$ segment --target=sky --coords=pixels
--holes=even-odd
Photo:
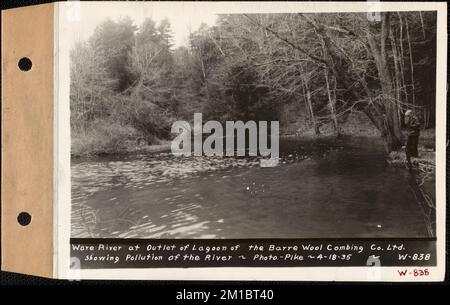
[[[63,2],[63,9],[58,17],[63,19],[65,33],[71,46],[76,42],[86,40],[93,34],[95,27],[108,18],[115,20],[128,16],[133,20],[137,27],[148,17],[158,23],[165,18],[169,19],[174,35],[174,47],[187,46],[189,33],[197,30],[201,24],[205,23],[210,26],[215,23],[218,14],[248,13],[293,13],[301,11],[306,13],[311,12],[346,12],[350,10],[354,12],[367,12],[371,7],[371,3],[379,2],[355,2],[337,5],[331,5],[325,2],[305,2],[249,1],[245,2],[221,1],[188,2],[180,1],[154,2],[132,1],[110,2],[84,2],[74,0],[67,2]],[[391,6],[395,3],[384,2],[383,6]],[[414,9],[410,4],[402,9]],[[397,4],[395,10],[400,9]]]
[[[199,5],[195,3],[174,3],[166,2],[162,3],[124,2],[120,2],[108,3],[108,5],[91,2],[73,2],[66,12],[66,15],[70,21],[70,31],[72,31],[73,38],[72,43],[87,40],[93,33],[96,27],[103,21],[109,18],[116,21],[124,17],[128,16],[133,20],[135,25],[140,26],[143,21],[148,17],[158,23],[165,18],[168,18],[174,35],[173,39],[174,47],[187,46],[188,42],[189,33],[197,30],[203,22],[210,26],[214,24],[217,18],[213,8],[209,9],[200,9]]]

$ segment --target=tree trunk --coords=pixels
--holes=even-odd
[[[303,80],[304,89],[306,94],[306,99],[308,106],[311,120],[313,124],[315,134],[318,135],[320,135],[320,131],[315,117],[311,99],[311,93],[308,84],[309,83],[305,80]]]
[[[395,132],[393,131],[391,126],[389,126],[389,122],[386,115],[382,114],[380,107],[375,104],[370,104],[364,108],[364,112],[380,132],[385,144],[385,148],[387,152],[393,151],[394,150],[398,150],[403,144],[402,139],[395,135]]]
[[[403,38],[403,20],[400,13],[398,11],[397,13],[400,24],[399,42],[400,52],[400,73],[402,84],[402,90],[406,99],[404,99],[405,103],[408,103],[408,96],[406,83],[405,78],[405,72],[404,65],[405,67],[404,59]]]
[[[378,47],[374,37],[370,31],[371,24],[367,33],[369,45],[377,67],[382,93],[382,101],[385,111],[373,111],[369,110],[369,117],[377,126],[386,142],[386,147],[388,151],[396,150],[402,146],[403,138],[401,130],[401,126],[397,111],[397,102],[393,93],[393,86],[391,77],[387,63],[386,42],[389,29],[390,13],[382,13],[382,21],[381,30],[380,47]],[[377,104],[374,103],[370,108],[377,109]],[[381,116],[377,113],[382,112]]]
[[[395,82],[395,88],[396,104],[398,120],[400,121],[401,119],[401,104],[400,106],[401,98],[401,83],[399,67],[399,63],[396,44],[395,39],[392,28],[390,28],[390,38],[392,50],[394,64]]]
[[[410,39],[409,28],[408,22],[406,18],[405,19],[406,28],[407,34],[408,46],[409,50],[410,68],[411,79],[412,97],[412,102],[414,106],[416,105],[415,100],[415,93],[414,76],[414,72],[413,59],[411,43]]]
[[[328,75],[328,71],[327,67],[324,67],[324,73],[326,84],[327,92],[329,103],[330,110],[334,128],[336,135],[339,135],[340,133],[338,122],[336,115],[335,106],[335,101],[333,101],[333,99],[331,95],[329,81]]]
[[[426,39],[425,28],[424,23],[423,16],[421,11],[419,11],[419,17],[420,17],[422,32],[424,41]]]

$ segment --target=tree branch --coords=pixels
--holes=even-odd
[[[301,47],[289,40],[285,38],[280,36],[276,31],[272,30],[269,26],[265,26],[254,20],[246,14],[243,15],[248,18],[251,22],[260,27],[266,30],[275,36],[275,37],[289,45],[293,48],[299,51],[311,59],[315,61],[323,64],[327,64],[327,62],[321,58],[311,54]]]

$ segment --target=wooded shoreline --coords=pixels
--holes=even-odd
[[[287,121],[287,124],[306,123],[299,129],[306,128],[318,135],[324,125],[329,125],[333,134],[339,134],[351,116],[356,113],[363,114],[358,124],[371,124],[383,140],[388,152],[401,149],[404,112],[410,108],[422,122],[424,128],[433,128],[435,124],[436,12],[383,12],[375,19],[368,18],[366,13],[280,14],[242,14],[220,15],[212,27],[204,24],[190,34],[186,46],[174,46],[171,25],[167,18],[157,23],[149,17],[139,24],[127,17],[117,20],[105,20],[99,24],[90,38],[75,45],[71,51],[71,126],[73,155],[89,152],[106,153],[124,150],[142,142],[149,146],[160,145],[171,139],[170,128],[174,121],[190,119],[194,113],[202,113],[205,120],[228,121]]]

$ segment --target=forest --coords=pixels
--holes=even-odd
[[[214,26],[203,25],[190,34],[188,46],[174,47],[171,26],[167,19],[157,23],[149,18],[137,26],[131,18],[103,21],[88,40],[78,42],[71,51],[71,83],[70,92],[72,155],[114,153],[138,145],[158,145],[175,137],[170,132],[172,123],[177,120],[192,120],[194,111],[202,113],[204,120],[280,121],[281,133],[286,134],[322,136],[359,133],[362,125],[367,126],[383,139],[387,152],[398,150],[404,145],[404,111],[411,108],[420,121],[423,129],[435,128],[436,11],[419,12],[386,12],[374,17],[364,13],[296,14],[241,14],[219,15]]]

